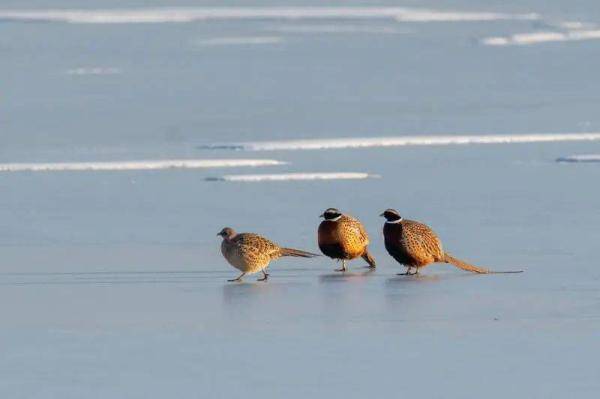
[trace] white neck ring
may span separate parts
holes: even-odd
[[[385,224],[398,224],[402,222],[403,220],[401,217],[400,219],[393,221],[388,221],[386,220]]]

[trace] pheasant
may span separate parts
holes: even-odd
[[[318,230],[318,245],[323,254],[334,259],[342,260],[342,268],[335,271],[347,272],[346,261],[361,257],[368,263],[370,268],[375,268],[376,264],[374,259],[368,250],[369,238],[363,226],[357,219],[345,214],[334,208],[329,208],[320,216],[325,219],[320,224]]]
[[[281,247],[273,242],[259,235],[252,233],[242,233],[238,234],[231,228],[225,227],[217,235],[223,238],[221,245],[221,251],[226,260],[234,267],[241,271],[241,275],[234,279],[227,281],[240,281],[247,274],[252,274],[260,271],[264,276],[257,281],[266,281],[269,275],[266,270],[270,262],[281,257],[288,256],[309,258],[314,257],[319,255],[297,249]]]
[[[475,266],[466,262],[456,258],[444,251],[441,241],[432,229],[425,224],[415,221],[403,219],[395,209],[388,209],[379,216],[385,217],[386,221],[384,225],[383,232],[386,250],[399,263],[407,267],[407,271],[399,275],[407,275],[418,274],[419,269],[433,263],[449,263],[460,269],[476,273],[486,274],[495,273],[519,273],[523,271],[508,271],[498,272]],[[413,267],[415,271],[411,273]]]

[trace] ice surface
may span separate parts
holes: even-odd
[[[532,0],[422,0],[419,7],[450,12],[541,16],[538,20],[510,19],[491,22],[407,23],[387,16],[363,18],[286,18],[206,19],[199,23],[101,24],[22,22],[1,18],[0,51],[0,164],[120,163],[135,160],[237,160],[266,154],[197,149],[205,143],[306,144],[322,147],[324,139],[338,146],[327,151],[286,151],[280,147],[267,158],[286,163],[260,170],[238,164],[225,171],[180,168],[64,173],[0,173],[0,397],[29,399],[280,398],[596,398],[600,389],[598,332],[600,328],[600,270],[597,253],[600,240],[600,194],[597,165],[558,164],[555,159],[570,154],[600,154],[600,141],[576,135],[600,132],[599,93],[600,41],[592,40],[548,45],[495,47],[480,45],[481,39],[538,31],[565,31],[560,22],[583,21],[592,29],[600,23],[600,1]],[[249,275],[241,285],[225,282],[238,273],[221,258],[218,233],[224,226],[265,235],[282,245],[317,252],[316,231],[322,211],[332,205],[364,222],[378,269],[369,273],[362,261],[352,261],[345,276],[332,270],[340,266],[328,258],[303,259],[285,258],[270,265],[271,279],[265,285]],[[516,275],[471,275],[446,265],[432,265],[419,277],[396,276],[404,270],[384,250],[380,213],[392,206],[406,218],[429,223],[453,255],[482,266],[500,270],[525,269]],[[66,10],[87,8],[91,20],[100,8],[149,10],[166,6],[166,0],[2,0],[2,9],[25,10],[45,19],[52,8],[61,21],[68,17]],[[368,172],[381,178],[242,183],[205,181],[212,176],[263,173],[308,174],[325,172]],[[495,145],[429,145],[433,136],[457,144],[472,136],[528,136],[527,143]],[[282,45],[197,46],[199,40],[271,36],[283,37]],[[274,2],[256,0],[252,6],[313,8],[326,5],[320,0]],[[118,68],[122,73],[68,75],[70,68]],[[579,141],[531,141],[539,132],[549,135],[572,133]],[[346,26],[344,35],[334,30],[305,34],[302,25]],[[407,139],[426,145],[379,146],[382,138]],[[373,147],[348,147],[348,139],[373,140]],[[376,26],[406,32],[402,34],[371,34]],[[221,0],[218,6],[238,10],[241,2]],[[171,0],[168,7],[190,6],[190,0]],[[397,2],[381,0],[376,9],[399,6]],[[291,27],[274,34],[273,25]]]

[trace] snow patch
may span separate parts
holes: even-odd
[[[279,181],[291,181],[314,180],[357,180],[378,177],[380,176],[367,173],[347,172],[336,172],[334,173],[296,173],[274,174],[255,174],[233,175],[227,175],[220,177],[207,178],[206,180],[211,181],[246,182]]]
[[[218,46],[241,45],[255,45],[274,44],[278,44],[283,42],[283,38],[274,36],[242,36],[238,37],[219,37],[203,39],[195,41],[195,44],[199,46]]]
[[[362,19],[385,18],[407,22],[450,22],[473,21],[514,20],[535,20],[540,18],[537,14],[515,14],[484,12],[464,12],[398,7],[217,7],[213,8],[205,7],[176,7],[172,8],[101,9],[57,9],[35,10],[0,10],[0,19],[14,21],[37,22],[59,22],[101,24],[146,23],[179,23],[208,20],[257,19]]]
[[[490,46],[505,46],[514,45],[521,46],[552,42],[563,42],[589,40],[596,39],[600,39],[600,30],[572,30],[574,31],[560,32],[548,31],[516,34],[508,36],[489,37],[481,40],[482,44]]]
[[[196,169],[230,167],[252,167],[281,165],[286,163],[280,161],[264,159],[222,159],[204,160],[182,159],[174,159],[170,160],[154,160],[132,161],[102,162],[70,162],[48,163],[8,163],[0,164],[0,172],[46,172],[69,171],[114,171],[137,170],[181,169]]]
[[[556,160],[557,162],[582,163],[589,163],[600,162],[600,154],[584,154],[580,155],[574,155],[562,157],[560,157]]]
[[[579,30],[590,29],[594,28],[595,25],[591,23],[587,23],[579,21],[562,21],[557,24],[557,26],[564,29],[573,30]]]
[[[262,142],[218,143],[199,146],[200,149],[218,150],[219,149],[234,150],[257,151],[300,150],[312,150],[377,147],[412,146],[464,145],[469,144],[506,144],[544,142],[577,141],[600,140],[600,133],[569,133],[565,134],[539,134],[517,135],[487,135],[419,136],[380,137],[366,138],[348,138],[266,141]]]
[[[297,24],[292,24],[288,25],[284,25],[272,26],[265,28],[265,30],[286,33],[311,34],[348,34],[355,33],[378,34],[390,34],[407,33],[407,30],[402,30],[392,26],[362,25],[338,24],[305,24],[301,25]]]
[[[117,68],[109,67],[108,68],[102,67],[78,67],[80,68],[75,68],[67,70],[67,74],[72,75],[111,75],[120,74],[121,70]]]

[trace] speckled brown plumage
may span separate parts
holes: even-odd
[[[394,209],[388,209],[382,214],[386,219],[383,230],[385,245],[387,251],[397,262],[408,267],[407,272],[402,274],[417,274],[419,269],[433,263],[449,263],[461,269],[476,273],[499,273],[475,266],[454,257],[444,251],[441,241],[432,229],[426,225],[416,221],[403,219]],[[410,273],[412,268],[415,268],[415,273]],[[502,273],[515,273],[520,271]]]
[[[307,257],[319,256],[312,253],[291,248],[287,248],[281,247],[273,242],[257,234],[251,233],[243,233],[237,234],[230,228],[224,228],[218,235],[222,236],[221,251],[226,260],[234,267],[243,272],[239,277],[231,281],[238,281],[246,274],[250,274],[263,271],[263,278],[259,280],[265,280],[269,277],[266,269],[271,261],[284,256]]]
[[[322,216],[326,219],[319,225],[318,232],[318,244],[321,251],[330,258],[342,260],[344,266],[337,271],[346,271],[345,261],[361,257],[367,261],[370,267],[375,268],[376,264],[374,259],[368,251],[369,237],[360,221],[348,215],[342,214],[334,208],[329,208]]]

